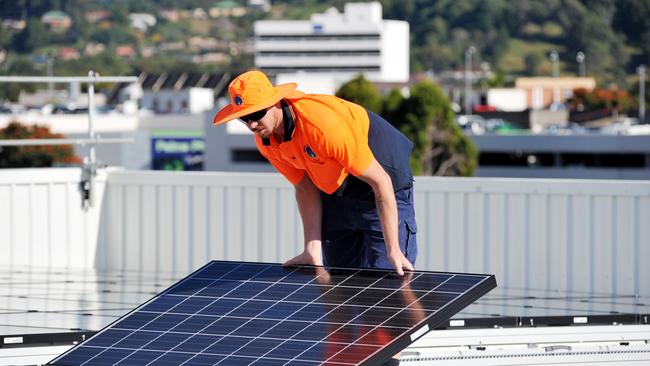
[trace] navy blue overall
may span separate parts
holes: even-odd
[[[331,194],[321,193],[323,205],[322,236],[323,261],[326,266],[362,268],[373,268],[394,269],[393,265],[388,261],[386,247],[372,189],[368,184],[350,174],[339,189]],[[409,162],[410,154],[414,144],[383,118],[368,110],[370,122],[368,136],[369,146],[375,158],[390,176],[395,193],[398,215],[399,243],[401,250],[410,262],[415,265],[417,250],[416,234],[417,230],[413,201],[413,177]]]

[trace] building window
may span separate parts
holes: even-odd
[[[272,35],[257,35],[258,39],[263,40],[316,40],[314,39],[323,40],[380,40],[380,34],[338,34],[334,35],[330,34],[312,34],[290,35],[274,34]]]
[[[380,66],[305,66],[301,65],[295,66],[276,66],[266,67],[262,65],[260,67],[264,70],[268,72],[280,72],[290,70],[290,71],[301,70],[317,72],[347,71],[352,72],[367,72],[380,71]]]

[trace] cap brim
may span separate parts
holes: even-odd
[[[298,85],[294,83],[288,83],[275,86],[276,93],[271,97],[266,100],[255,105],[246,107],[235,111],[232,104],[229,104],[220,110],[219,111],[214,118],[213,124],[216,125],[230,121],[246,115],[269,107],[274,105],[294,90]]]

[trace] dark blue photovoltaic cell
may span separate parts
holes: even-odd
[[[198,333],[209,323],[213,320],[213,318],[205,315],[197,315],[189,317],[171,329],[171,331],[175,332],[190,333]]]
[[[191,334],[173,333],[166,333],[161,335],[157,338],[143,347],[146,349],[155,350],[167,350],[171,349],[185,341],[191,337]]]
[[[171,349],[174,351],[181,352],[198,353],[215,343],[222,339],[224,337],[213,335],[194,335],[181,343],[176,347]]]
[[[94,337],[90,339],[84,343],[85,346],[102,347],[109,347],[130,334],[132,332],[128,330],[120,330],[110,329],[104,332],[103,337]]]
[[[221,280],[210,282],[207,286],[200,290],[196,295],[198,296],[217,297],[222,296],[230,292],[242,284],[242,281]]]
[[[436,291],[446,291],[450,292],[463,293],[467,291],[477,283],[476,277],[472,276],[467,276],[457,275],[447,281],[436,288]]]
[[[294,293],[302,287],[300,285],[292,284],[275,284],[265,289],[260,293],[255,296],[256,299],[269,300],[281,300],[289,296]]]
[[[188,360],[193,356],[192,354],[173,352],[167,352],[154,361],[156,366],[177,366]]]
[[[160,357],[164,354],[164,352],[158,351],[139,350],[131,354],[120,362],[116,364],[116,366],[137,365],[145,365],[151,361]]]
[[[136,312],[127,317],[123,317],[116,325],[115,323],[115,328],[122,329],[128,329],[133,330],[138,329],[156,318],[160,314],[154,313],[140,312]]]
[[[279,320],[288,318],[292,314],[302,314],[305,310],[305,304],[298,303],[280,302],[272,305],[266,310],[260,314],[260,317],[263,318],[275,320]],[[300,312],[296,312],[300,309],[304,309]]]
[[[136,331],[131,334],[115,344],[115,347],[122,348],[138,348],[142,347],[152,341],[160,335],[160,333],[156,332]]]
[[[264,336],[268,338],[286,339],[290,338],[297,333],[303,330],[309,323],[304,322],[292,321],[282,321],[275,326],[264,333]]]
[[[203,315],[220,316],[224,315],[230,312],[234,309],[241,306],[246,302],[245,300],[229,299],[223,299],[223,298],[212,302],[211,304],[198,311],[198,313]]]
[[[172,308],[177,305],[185,299],[183,297],[166,295],[163,295],[158,298],[144,306],[142,309],[143,311],[158,312],[163,312],[168,310]]]
[[[331,289],[333,287],[327,286],[306,285],[301,288],[299,292],[292,294],[285,299],[285,301],[307,303],[309,303],[316,300],[322,295]]]
[[[267,366],[314,366],[318,365],[341,366],[378,364],[410,343],[409,334],[427,322],[433,327],[449,317],[436,319],[439,310],[446,309],[448,315],[460,310],[495,286],[494,276],[425,272],[411,272],[400,278],[390,271],[308,267],[283,267],[273,264],[213,261],[81,344],[51,362],[55,365],[176,365],[199,366],[216,365],[231,366],[244,365]]]
[[[424,295],[418,299],[418,303],[409,307],[413,307],[417,305],[424,309],[428,310],[435,311],[439,309],[443,306],[447,304],[459,296],[458,294],[454,293],[445,293],[433,292]]]

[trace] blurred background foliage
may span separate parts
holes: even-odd
[[[8,146],[0,147],[0,168],[48,167],[56,166],[80,164],[82,160],[74,154],[74,148],[70,145],[54,145],[52,146]],[[65,137],[61,134],[52,133],[48,127],[35,125],[33,126],[28,126],[15,122],[11,122],[4,128],[0,129],[0,139],[55,139]]]
[[[625,87],[631,84],[626,76],[634,73],[636,65],[650,61],[650,2],[646,0],[489,0],[381,0],[385,19],[397,19],[409,21],[411,29],[411,71],[439,71],[462,66],[464,50],[471,45],[477,48],[478,62],[489,62],[492,68],[508,76],[550,74],[549,51],[559,50],[563,73],[577,74],[576,52],[581,51],[586,54],[587,72],[601,82],[612,83]],[[186,19],[172,22],[159,18],[157,24],[143,33],[129,26],[128,13],[137,12],[156,14],[163,9],[210,9],[218,3],[213,0],[142,0],[138,1],[116,0],[17,0],[0,2],[0,13],[4,19],[25,19],[29,25],[19,32],[1,32],[0,47],[19,55],[49,53],[55,47],[66,46],[81,47],[92,42],[106,44],[110,49],[122,44],[134,44],[138,49],[166,42],[183,41],[194,35],[210,36],[225,41],[242,41],[253,36],[252,23],[258,19],[269,18],[308,19],[311,14],[335,6],[341,11],[347,0],[275,0],[272,12],[250,12],[244,17],[227,17],[205,21]],[[108,57],[83,61],[112,74],[146,71],[149,65],[156,71],[162,64],[138,59],[124,61],[126,68]],[[49,10],[62,10],[71,17],[73,26],[62,33],[49,31],[39,18]],[[165,59],[164,68],[177,71],[188,66],[187,57],[160,53],[153,58]],[[105,10],[111,13],[110,20],[91,25],[83,15],[89,10]],[[233,55],[233,62],[245,67],[252,67],[252,58]],[[74,65],[57,61],[55,68],[58,74],[66,74],[65,69],[76,70]],[[212,69],[226,69],[232,65],[226,63],[211,65]],[[244,6],[246,1],[234,1]]]
[[[393,89],[383,97],[373,84],[367,80],[362,75],[341,86],[336,95],[342,98],[360,104],[384,117],[415,144],[411,156],[411,165],[414,175],[462,176],[473,176],[478,163],[478,150],[467,135],[463,133],[454,121],[454,113],[447,97],[437,84],[426,80],[413,85],[405,92],[397,89]]]

